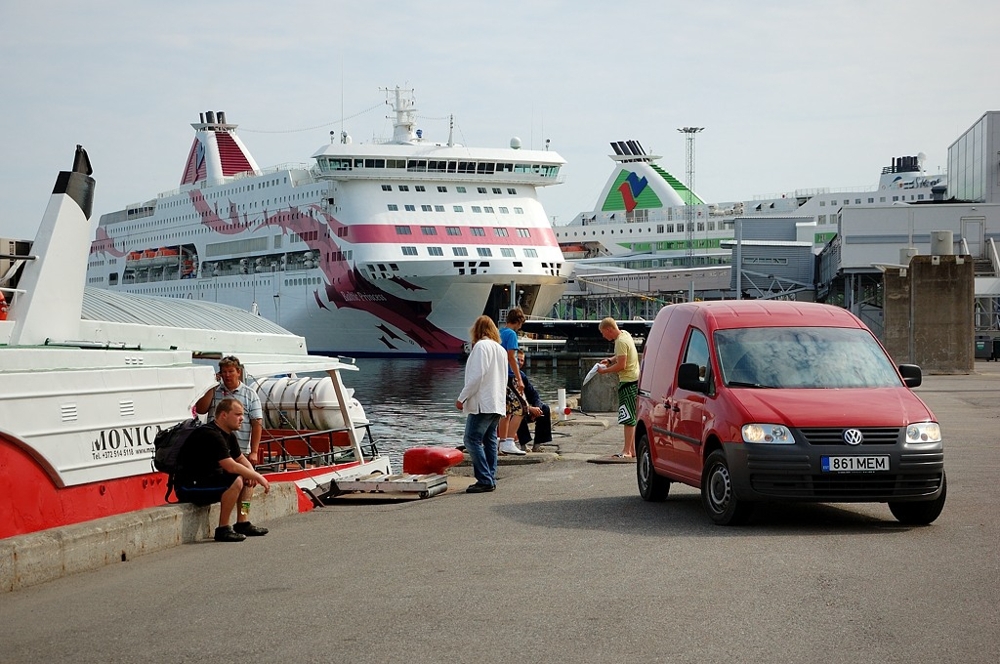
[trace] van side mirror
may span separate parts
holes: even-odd
[[[912,364],[899,364],[898,369],[906,386],[910,388],[914,388],[920,386],[922,382],[922,375],[920,367]]]
[[[709,385],[707,381],[702,380],[699,365],[692,363],[684,363],[679,366],[678,373],[678,386],[682,389],[707,394],[709,391]]]

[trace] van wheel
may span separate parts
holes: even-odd
[[[725,454],[720,450],[716,450],[709,455],[702,477],[701,488],[702,501],[705,508],[713,522],[719,525],[739,525],[746,522],[753,510],[753,504],[739,499],[735,495],[732,483],[732,479]]]
[[[656,473],[652,462],[650,446],[647,435],[643,433],[637,441],[637,457],[636,469],[639,494],[645,500],[651,502],[661,502],[665,500],[668,494],[670,486],[670,481]]]
[[[917,502],[889,502],[888,506],[894,517],[901,523],[907,525],[926,525],[932,523],[941,514],[946,498],[946,477],[942,474],[942,488],[940,496],[936,500]]]

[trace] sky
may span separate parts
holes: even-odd
[[[1000,110],[1000,41],[996,37],[1000,5],[991,0],[699,1],[651,0],[357,1],[106,1],[0,0],[0,237],[31,239],[41,218],[58,171],[69,169],[77,143],[88,149],[97,185],[93,218],[177,188],[200,111],[223,110],[261,167],[311,162],[311,155],[343,127],[359,143],[392,135],[383,88],[413,88],[424,138],[447,140],[449,115],[455,116],[455,141],[474,147],[506,147],[516,135],[525,147],[543,148],[545,140],[566,160],[563,184],[541,189],[538,197],[557,226],[593,208],[612,169],[610,141],[637,139],[670,173],[685,180],[685,143],[678,127],[705,127],[696,139],[694,190],[707,202],[725,202],[810,188],[851,189],[874,186],[892,157],[924,153],[929,173],[944,172],[948,146],[988,110]]]

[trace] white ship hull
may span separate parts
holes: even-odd
[[[520,305],[527,315],[547,315],[563,292],[572,268],[564,259],[546,213],[537,199],[536,188],[558,183],[563,159],[553,152],[510,149],[475,149],[424,140],[413,128],[413,107],[396,92],[396,136],[387,143],[354,146],[346,136],[314,153],[315,165],[260,170],[221,113],[193,126],[197,134],[178,190],[102,217],[91,252],[87,284],[107,289],[217,302],[251,310],[306,338],[311,353],[362,355],[461,355],[473,320],[484,313],[499,320],[507,308]]]

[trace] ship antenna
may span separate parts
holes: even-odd
[[[454,146],[453,136],[454,124],[454,117],[452,113],[449,117],[449,135],[447,144],[450,148]]]

